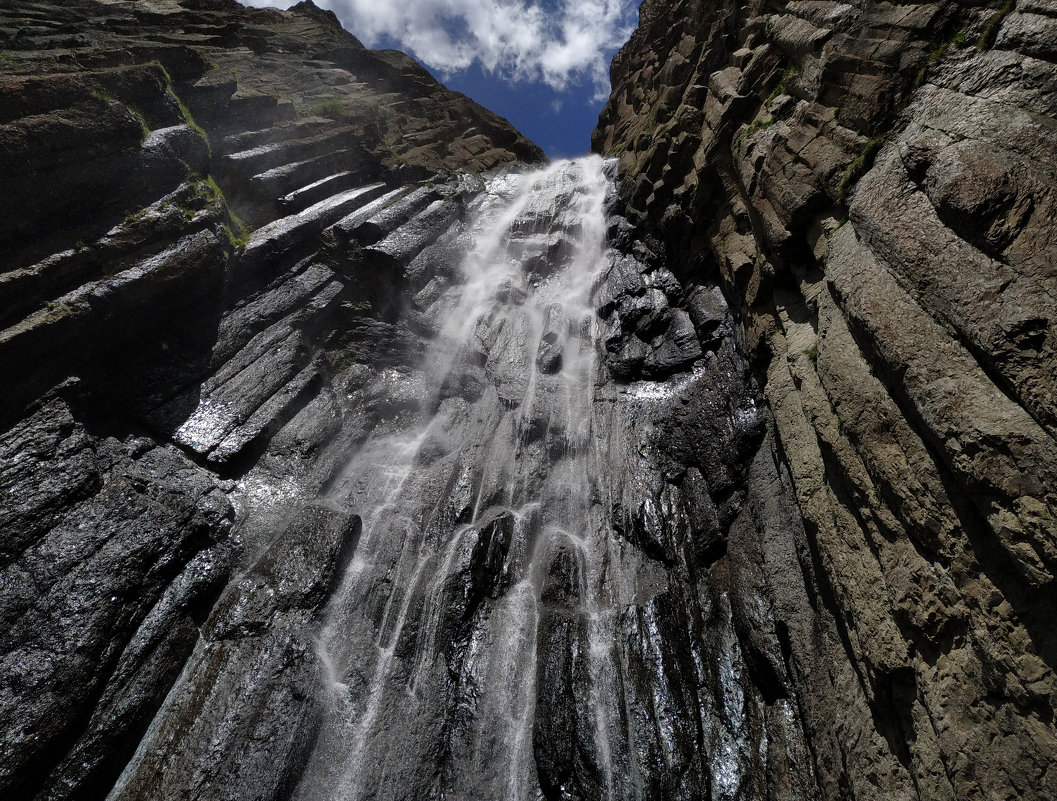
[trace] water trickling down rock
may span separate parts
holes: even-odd
[[[310,2],[285,12],[244,8],[231,0],[71,1],[0,8],[0,162],[7,180],[0,231],[0,364],[8,381],[0,402],[0,793],[32,799],[738,799],[1054,797],[1054,581],[1051,256],[1053,12],[1045,2],[917,5],[646,0],[635,37],[614,62],[614,92],[596,131],[596,147],[621,156],[531,167],[542,154],[502,120],[441,86],[403,54],[368,51]]]

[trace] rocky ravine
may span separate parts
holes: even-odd
[[[85,799],[106,797],[196,646],[197,713],[172,725],[190,727],[207,752],[182,754],[175,791],[158,779],[142,798],[187,791],[216,799],[275,795],[302,759],[314,708],[313,622],[356,539],[359,522],[350,512],[311,504],[350,448],[392,407],[381,372],[421,347],[421,337],[393,323],[397,308],[419,290],[399,268],[458,222],[474,174],[517,162],[539,162],[543,154],[501,119],[438,83],[401,53],[366,51],[332,16],[305,2],[288,12],[248,10],[229,0],[65,1],[0,4],[0,207],[0,362],[5,379],[0,418],[0,793],[13,798]],[[385,236],[414,217],[418,232],[393,242]],[[364,271],[357,243],[361,243],[385,269]],[[457,231],[432,250],[446,253]]]
[[[779,465],[803,528],[793,536],[772,524],[770,538],[787,543],[783,555],[761,564],[807,726],[823,798],[1050,799],[1057,797],[1056,675],[1057,484],[1055,331],[1057,244],[1053,228],[1057,142],[1057,5],[1040,0],[999,3],[755,2],[743,5],[705,0],[645,0],[638,29],[612,64],[613,92],[595,133],[595,149],[620,157],[624,209],[657,239],[654,248],[685,283],[719,281],[738,312],[743,341],[772,412]],[[753,489],[757,497],[775,493],[770,483]]]
[[[596,134],[597,149],[620,157],[625,219],[609,216],[610,262],[592,297],[606,359],[594,394],[607,467],[584,495],[610,552],[597,575],[612,589],[622,572],[631,595],[619,610],[609,774],[599,764],[578,549],[562,546],[546,571],[530,771],[545,798],[586,798],[611,797],[908,799],[1057,797],[1055,726],[1053,364],[1054,8],[1041,0],[1005,5],[791,3],[787,6],[646,0],[639,29],[613,65],[613,94]],[[0,2],[0,172],[5,179],[0,226],[0,362],[8,379],[0,405],[0,791],[26,798],[288,799],[313,748],[321,760],[342,741],[316,743],[324,679],[315,646],[321,615],[359,542],[358,497],[341,470],[373,432],[397,435],[423,412],[420,357],[456,280],[482,171],[543,157],[502,120],[438,85],[405,55],[367,51],[311,3],[285,13],[249,10],[226,0]],[[439,438],[422,451],[413,505],[441,497],[429,530],[450,538],[457,582],[443,587],[435,677],[445,741],[425,742],[423,763],[386,756],[410,781],[378,790],[381,797],[471,797],[480,787],[464,770],[479,662],[467,650],[512,583],[515,517],[471,502],[495,477],[462,478],[461,454]],[[527,358],[549,377],[562,353],[489,331],[458,382],[440,388],[456,433],[473,403],[512,427],[526,375],[507,368]],[[566,257],[573,234],[532,206],[510,229],[544,274]],[[517,428],[517,447],[549,464],[563,456],[561,405]],[[421,735],[396,719],[373,742],[382,752]],[[389,616],[367,605],[364,631]],[[568,333],[546,323],[549,349]],[[415,613],[400,660],[413,653]],[[513,307],[522,286],[497,292]]]
[[[0,638],[0,793],[34,799],[286,799],[350,785],[376,798],[497,797],[485,788],[520,787],[523,798],[815,797],[813,771],[773,616],[761,597],[762,508],[745,500],[749,476],[779,484],[773,461],[755,458],[765,430],[726,302],[714,284],[688,291],[665,265],[650,261],[625,220],[608,219],[614,252],[604,247],[607,184],[572,180],[582,167],[557,168],[556,183],[510,219],[498,266],[516,254],[527,267],[482,300],[485,318],[455,374],[430,391],[431,364],[421,364],[453,298],[484,170],[542,157],[503,121],[440,87],[403,55],[365,51],[326,14],[305,3],[284,14],[201,0],[104,3],[5,5],[0,137],[5,177],[0,361],[9,379],[0,407]],[[590,224],[606,253],[571,317],[551,303],[540,331],[524,302],[576,253],[585,225],[574,209],[592,185],[600,208]],[[438,410],[444,418],[407,464],[415,468],[386,529],[366,542],[363,484],[401,474],[401,436]],[[321,664],[322,610],[335,610],[352,640],[331,650],[345,664]],[[354,554],[361,556],[364,602],[336,586]],[[488,673],[481,644],[506,638],[533,643],[531,657],[500,647]],[[334,688],[375,712],[335,723]],[[564,361],[580,361],[584,390],[562,394]],[[361,671],[395,676],[367,703]],[[421,584],[406,575],[404,552],[420,555]],[[604,367],[595,360],[596,336],[610,349]],[[405,609],[394,635],[388,608]],[[399,529],[421,529],[421,546]]]

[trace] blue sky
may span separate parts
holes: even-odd
[[[414,55],[439,80],[506,118],[554,158],[581,155],[590,149],[590,135],[609,90],[608,69],[612,56],[626,40],[637,21],[638,0],[315,0],[317,5],[335,11],[345,28],[370,47],[391,47]],[[250,6],[287,8],[297,0],[240,0]]]

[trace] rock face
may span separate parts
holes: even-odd
[[[692,297],[708,302],[716,285],[736,309],[737,330],[769,408],[776,464],[754,475],[748,492],[763,514],[764,550],[746,553],[769,605],[808,734],[820,793],[824,798],[1057,798],[1057,693],[1055,476],[1055,244],[1052,226],[1055,185],[1057,10],[1047,3],[919,4],[808,2],[730,4],[705,0],[645,0],[638,30],[613,63],[613,92],[595,133],[595,148],[620,158],[622,206]],[[618,354],[620,363],[649,364],[638,345]]]
[[[392,403],[379,376],[421,345],[421,337],[392,323],[408,299],[406,265],[428,245],[440,250],[455,237],[475,173],[543,156],[503,120],[442,86],[402,53],[367,51],[330,16],[306,2],[286,13],[251,10],[225,0],[64,3],[0,3],[0,207],[0,364],[6,377],[0,405],[0,651],[0,794],[14,798],[103,799],[114,789],[133,797],[272,798],[287,792],[312,745],[321,673],[313,644],[319,616],[359,534],[355,512],[314,503],[322,487]],[[118,780],[149,730],[159,764],[139,757],[140,771]]]

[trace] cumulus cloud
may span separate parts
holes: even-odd
[[[561,92],[571,85],[591,85],[598,100],[608,95],[608,58],[630,36],[639,0],[316,0],[316,4],[334,11],[347,29],[369,46],[374,46],[387,36],[441,74],[450,74],[478,63],[486,72],[494,73],[514,83],[540,81]],[[290,7],[295,0],[241,0],[249,5]]]

